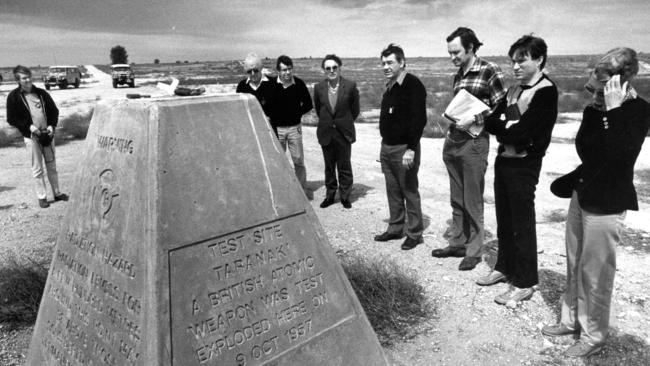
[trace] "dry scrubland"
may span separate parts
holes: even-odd
[[[315,137],[315,128],[305,128],[304,136],[309,185],[314,191],[313,205],[359,296],[392,362],[398,365],[650,365],[650,233],[650,142],[646,145],[639,159],[635,179],[640,197],[641,212],[629,212],[622,243],[619,249],[613,316],[614,332],[604,352],[585,360],[571,360],[562,356],[562,350],[572,342],[570,338],[550,339],[540,335],[539,326],[557,320],[559,312],[558,302],[565,280],[563,233],[568,201],[554,198],[547,189],[551,181],[577,164],[572,138],[580,118],[579,112],[588,99],[581,89],[586,75],[596,58],[588,56],[551,57],[547,68],[560,89],[560,110],[564,113],[554,131],[554,141],[545,160],[537,194],[540,284],[533,298],[512,309],[496,305],[492,300],[506,285],[481,289],[472,282],[490,269],[484,263],[472,272],[457,272],[458,259],[441,260],[430,258],[430,250],[445,245],[442,235],[449,217],[447,176],[441,157],[442,139],[423,139],[423,160],[420,172],[421,192],[426,225],[424,244],[409,252],[400,251],[398,242],[380,244],[372,241],[372,235],[384,230],[387,213],[383,176],[376,161],[380,140],[376,125],[359,124],[358,141],[353,146],[353,168],[355,175],[352,210],[344,210],[339,204],[324,210],[317,207],[324,194],[322,156]],[[14,131],[5,122],[5,97],[15,84],[8,80],[10,69],[0,69],[6,81],[0,87],[0,199],[0,365],[21,365],[24,361],[38,297],[33,294],[42,284],[66,203],[56,203],[46,210],[38,209],[29,182],[29,164]],[[62,187],[70,187],[94,104],[99,99],[122,97],[127,93],[156,94],[155,83],[177,76],[183,85],[204,85],[209,93],[232,92],[243,71],[238,62],[201,62],[134,66],[137,77],[135,89],[114,89],[96,74],[86,78],[79,89],[50,91],[61,110],[61,125],[57,151]],[[450,98],[453,68],[446,59],[408,59],[408,69],[422,79],[428,90],[429,124],[426,135],[437,136],[434,122]],[[363,112],[361,122],[376,122],[384,81],[376,59],[344,59],[344,75],[358,82]],[[496,230],[492,185],[495,144],[493,140],[486,179],[486,223],[489,239]],[[296,59],[295,72],[310,85],[321,79],[319,59]],[[650,98],[650,79],[645,75],[635,83],[641,95]],[[509,79],[513,79],[506,58],[490,58],[500,63]],[[313,114],[305,118],[306,125],[316,122]],[[274,69],[273,60],[266,60],[265,67]],[[43,69],[36,69],[36,80]],[[97,66],[106,72],[109,67]]]

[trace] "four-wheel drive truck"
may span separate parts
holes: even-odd
[[[50,66],[47,73],[43,77],[44,87],[49,91],[51,86],[57,86],[61,89],[66,89],[69,85],[73,85],[76,88],[78,88],[82,77],[80,69],[76,66],[59,65],[61,66]]]
[[[129,84],[127,85],[132,88],[135,86],[135,77],[133,72],[129,64],[111,64],[111,70],[112,82],[114,89],[119,85]]]

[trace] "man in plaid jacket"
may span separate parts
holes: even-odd
[[[448,50],[453,64],[459,68],[453,82],[454,95],[462,88],[485,103],[491,108],[484,112],[457,122],[448,131],[443,149],[443,160],[447,168],[450,180],[450,201],[452,208],[453,223],[444,234],[450,243],[447,247],[433,250],[432,257],[463,257],[458,270],[471,270],[481,261],[480,252],[484,239],[483,212],[484,175],[486,171],[489,146],[489,137],[487,132],[482,129],[485,119],[491,115],[507,91],[504,85],[503,75],[498,65],[479,58],[476,53],[482,44],[470,28],[460,27],[447,37]]]

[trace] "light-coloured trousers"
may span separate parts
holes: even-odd
[[[50,185],[55,196],[60,195],[58,180],[58,175],[56,166],[54,141],[52,140],[51,145],[44,148],[35,137],[33,138],[24,138],[24,142],[31,161],[31,168],[33,177],[35,181],[35,190],[38,199],[44,199],[47,197],[47,193],[44,177],[44,172],[45,168]]]
[[[608,335],[611,302],[616,266],[616,247],[620,240],[620,234],[626,211],[614,214],[598,214],[584,210],[579,203],[575,190],[570,202],[566,227],[567,279],[566,291],[562,300],[561,323],[573,329],[581,328],[581,338],[594,345],[603,343]]]
[[[302,129],[300,123],[299,125],[284,127],[277,127],[277,132],[279,141],[284,151],[286,151],[288,145],[289,150],[294,167],[295,174],[303,189],[306,189],[306,170],[304,162],[304,152],[302,138]]]

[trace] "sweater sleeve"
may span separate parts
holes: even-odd
[[[410,113],[409,114],[407,144],[408,149],[415,150],[417,147],[425,126],[427,117],[426,114],[426,90],[423,84],[418,79],[414,77],[413,82],[409,89],[410,95],[408,96]]]
[[[303,115],[309,112],[313,107],[312,100],[307,87],[303,82],[301,86],[300,98],[301,104],[300,112],[302,116]]]
[[[498,142],[515,145],[526,144],[536,139],[547,130],[555,123],[557,116],[557,110],[558,96],[557,89],[553,86],[549,86],[540,89],[535,93],[527,110],[521,116],[519,122],[507,128],[503,128],[497,135]]]
[[[485,130],[491,134],[498,135],[502,133],[505,129],[506,121],[501,121],[500,116],[505,112],[507,101],[504,97],[498,104],[491,115],[485,119]]]

